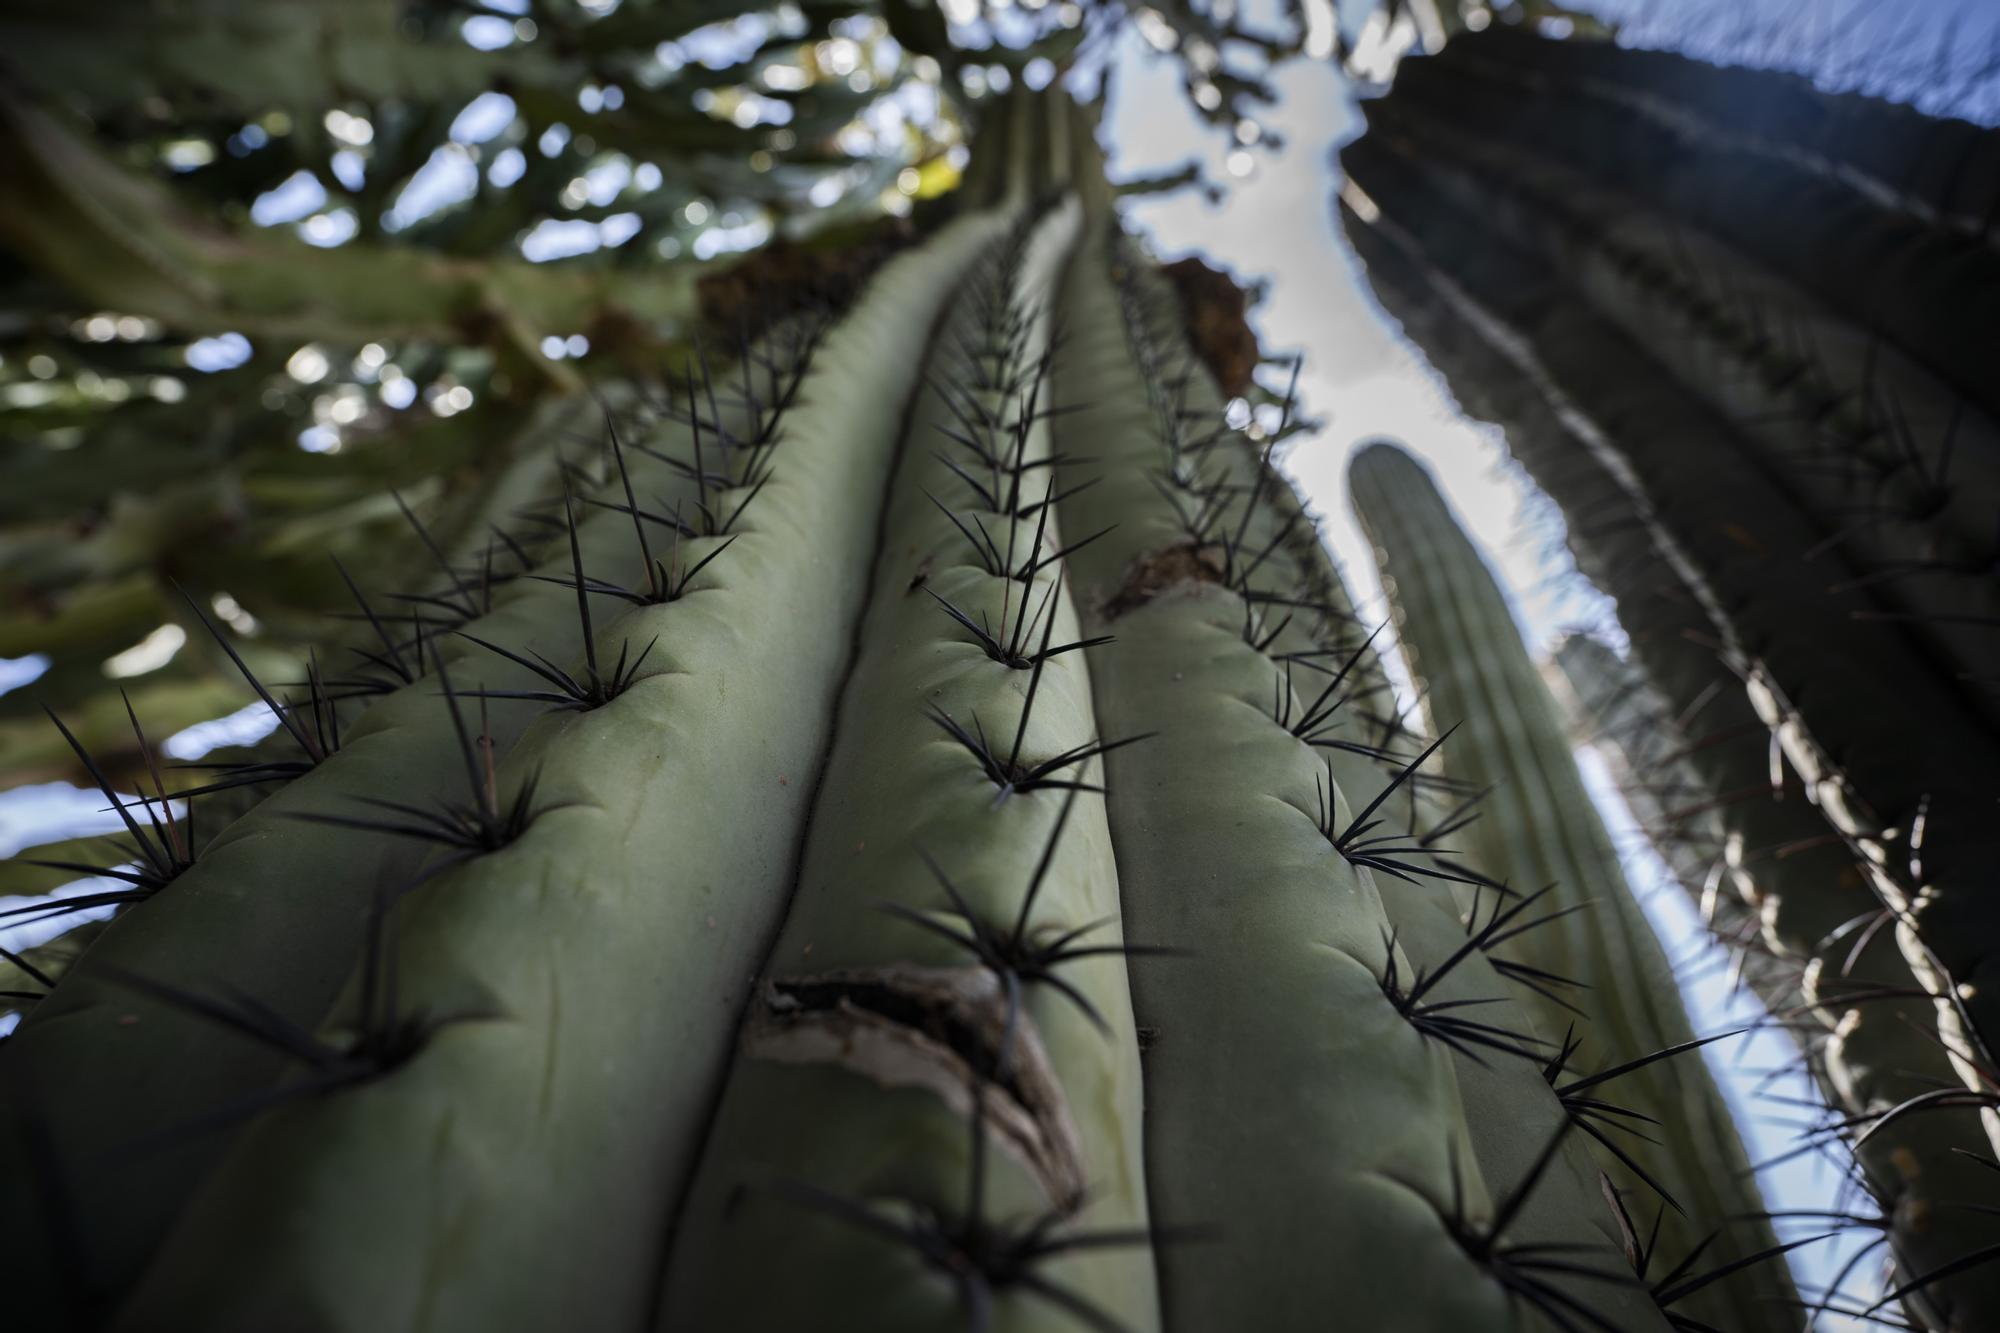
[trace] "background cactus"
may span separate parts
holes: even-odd
[[[1342,212],[1376,288],[1475,411],[1506,423],[1511,452],[1564,510],[1580,567],[1615,596],[1637,660],[1675,713],[1729,835],[1729,871],[1791,957],[1814,960],[1812,1003],[1842,1013],[1823,1055],[1846,1131],[1873,1148],[1927,1120],[1905,1157],[1876,1158],[1868,1173],[1926,1319],[1976,1326],[1986,1305],[1985,1175],[1943,1144],[1989,1159],[1978,1110],[1991,1100],[1991,1062],[1979,1033],[1988,934],[1975,918],[1990,822],[1974,810],[1994,771],[1981,658],[1990,532],[1963,564],[1951,555],[1954,506],[1992,508],[1978,469],[1937,471],[1963,421],[1974,438],[1990,427],[1983,402],[1960,391],[1949,352],[1854,310],[1830,275],[1788,270],[1772,256],[1809,250],[1779,211],[1722,206],[1718,184],[1748,152],[1772,181],[1808,174],[1796,197],[1838,192],[1845,217],[1912,238],[1893,262],[1947,266],[1975,288],[1988,281],[1976,231],[1940,223],[1777,132],[1801,117],[1768,114],[1750,137],[1703,138],[1688,127],[1732,115],[1693,90],[1719,84],[1682,62],[1588,46],[1542,58],[1541,45],[1513,34],[1461,43],[1436,62],[1412,62],[1394,93],[1369,107],[1373,131],[1342,154],[1352,181]],[[1718,82],[1769,104],[1801,99],[1835,117],[1910,128],[1904,112],[1738,71]],[[1855,261],[1845,271],[1951,320],[1966,316],[1942,285]],[[1910,1044],[1911,999],[1928,1000],[1957,1076],[1941,1088],[1936,1058]],[[1793,771],[1773,779],[1756,734],[1768,729]],[[1857,242],[1856,224],[1815,220],[1812,233]],[[1944,126],[1936,134],[1975,151],[1990,135]],[[1567,98],[1607,98],[1617,106],[1586,117]],[[1912,742],[1943,721],[1952,744]],[[1976,347],[1993,332],[1977,319],[1964,335]],[[1511,53],[1505,94],[1490,63]],[[1629,72],[1646,97],[1612,89]],[[1892,936],[1903,960],[1877,957]]]
[[[1641,1218],[1665,1208],[1675,1217],[1659,1234],[1674,1249],[1700,1242],[1716,1219],[1752,1217],[1761,1210],[1747,1159],[1719,1092],[1690,1046],[1694,1039],[1669,968],[1572,760],[1555,705],[1519,640],[1505,599],[1421,465],[1391,444],[1362,448],[1350,468],[1355,513],[1373,542],[1394,613],[1396,640],[1415,680],[1434,731],[1450,729],[1445,771],[1482,792],[1478,818],[1451,840],[1477,851],[1474,861],[1510,886],[1512,900],[1469,900],[1474,918],[1518,905],[1527,920],[1550,919],[1495,948],[1498,956],[1530,981],[1521,999],[1560,1072],[1551,1078],[1557,1089],[1602,1070],[1632,1068],[1573,1097],[1603,1102],[1572,1115]],[[1792,1326],[1796,1299],[1776,1269],[1750,1270],[1743,1280],[1694,1295],[1687,1313],[1709,1324],[1743,1328]],[[1749,1227],[1719,1243],[1752,1254],[1776,1243],[1768,1228]]]

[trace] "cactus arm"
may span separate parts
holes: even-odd
[[[204,1192],[121,1317],[125,1327],[260,1327],[282,1309],[336,1328],[610,1326],[642,1319],[664,1208],[710,1100],[743,989],[777,911],[802,808],[802,785],[827,724],[833,676],[859,597],[849,573],[866,555],[877,502],[870,479],[910,382],[930,311],[995,224],[980,216],[952,226],[927,250],[895,260],[815,354],[765,485],[739,536],[696,595],[598,622],[602,655],[659,640],[630,686],[597,709],[539,718],[502,767],[503,790],[535,780],[539,814],[510,845],[435,878],[404,902],[393,930],[402,1006],[437,1017],[471,1012],[503,1015],[444,1027],[407,1060],[376,1078],[279,1111],[260,1122]],[[676,1053],[670,1062],[646,1053],[653,1042]]]
[[[1421,465],[1393,446],[1375,443],[1356,454],[1348,474],[1356,514],[1372,540],[1396,609],[1397,639],[1434,720],[1456,726],[1445,756],[1451,773],[1486,791],[1479,820],[1465,834],[1480,848],[1479,865],[1525,892],[1554,884],[1540,911],[1570,913],[1524,933],[1506,946],[1506,956],[1577,981],[1582,1020],[1561,1000],[1531,989],[1519,998],[1551,1036],[1574,1026],[1592,1066],[1615,1066],[1694,1039],[1665,954],[1654,936],[1573,762],[1551,697],[1525,651],[1501,591]],[[1671,1253],[1693,1248],[1708,1229],[1763,1211],[1748,1160],[1719,1091],[1697,1056],[1635,1069],[1606,1090],[1607,1099],[1652,1118],[1651,1143],[1615,1128],[1605,1134],[1675,1199],[1693,1222],[1665,1232]],[[1742,1328],[1791,1328],[1796,1294],[1776,1265],[1760,1265],[1693,1297],[1685,1314]],[[1777,1243],[1768,1226],[1729,1226],[1738,1253],[1754,1253]]]
[[[1595,457],[1590,441],[1601,428],[1556,384],[1522,333],[1534,320],[1500,311],[1531,309],[1541,277],[1444,208],[1422,209],[1390,164],[1351,149],[1345,159],[1360,190],[1344,205],[1348,232],[1367,264],[1372,284],[1442,368],[1472,412],[1507,425],[1509,449],[1566,511],[1570,542],[1586,574],[1619,596],[1619,612],[1650,677],[1705,739],[1736,744],[1700,744],[1692,753],[1718,791],[1747,792],[1765,783],[1765,723],[1715,655],[1707,606],[1655,553],[1646,524],[1620,473]],[[1843,991],[1925,989],[1884,930],[1853,964],[1845,986],[1837,979],[1849,956],[1833,933],[1867,910],[1873,897],[1855,860],[1827,836],[1826,822],[1789,781],[1783,800],[1735,799],[1721,806],[1742,857],[1736,872],[1751,883],[1767,926],[1800,957],[1825,958],[1824,1020],[1847,1037],[1828,1054],[1854,1076],[1834,1075],[1846,1114],[1876,1113],[1955,1077],[1940,1043],[1913,1047],[1908,1032],[1935,1026],[1921,1001],[1896,1006],[1840,1000]],[[1931,1273],[1993,1242],[1987,1223],[1961,1201],[1988,1208],[1996,1201],[1987,1171],[1967,1171],[1962,1154],[1991,1152],[1975,1109],[1898,1120],[1872,1137],[1861,1153],[1871,1188],[1882,1202],[1905,1274]],[[1992,1269],[1974,1269],[1945,1281],[1930,1297],[1965,1319],[1993,1306]],[[1639,409],[1619,420],[1648,423],[1663,414]],[[1443,272],[1434,256],[1453,254],[1456,276]]]
[[[878,1330],[937,1328],[977,1289],[1001,1329],[1065,1326],[1045,1297],[970,1263],[962,1290],[938,1267],[787,1194],[801,1187],[833,1193],[886,1218],[911,1210],[954,1221],[973,1208],[966,1074],[1007,1038],[1005,975],[907,913],[964,934],[974,920],[1008,930],[1045,854],[1029,933],[1044,938],[1077,931],[1086,947],[1119,950],[1117,874],[1098,796],[1052,787],[1001,788],[935,720],[941,714],[1004,745],[1026,718],[1023,755],[1038,758],[1102,740],[1092,717],[1086,653],[1072,650],[1027,668],[996,661],[939,602],[1008,638],[1025,597],[1034,641],[1063,646],[1081,638],[1055,562],[1025,581],[995,576],[957,525],[972,518],[1019,567],[1032,550],[1049,556],[1076,539],[1042,511],[1051,468],[1043,423],[1027,432],[1018,468],[1003,469],[1001,508],[992,508],[937,453],[992,482],[945,432],[963,430],[952,408],[978,394],[999,416],[1020,419],[1050,405],[1033,370],[1047,346],[1049,282],[1073,240],[1080,212],[1073,201],[1051,211],[1012,257],[962,295],[941,331],[894,470],[869,610],[813,811],[794,903],[769,961],[671,1256],[659,1328],[823,1326]],[[1016,980],[1019,1009],[1012,1056],[1024,1077],[985,1118],[983,1220],[1056,1215],[1066,1230],[1135,1232],[1139,1240],[1035,1267],[1035,1272],[1127,1330],[1158,1327],[1140,1148],[1139,1056],[1122,960],[1112,952]],[[906,1035],[942,1021],[944,1006],[913,987],[962,987],[981,1054],[951,1054]],[[899,990],[918,1015],[886,1025],[867,1007],[866,988]],[[1015,354],[980,367],[965,349],[994,346],[1018,319]],[[1078,766],[1058,779],[1096,783],[1094,766]],[[782,1281],[760,1281],[778,1255]],[[959,900],[947,899],[936,875],[952,880]],[[826,1004],[832,986],[855,998]],[[1014,390],[981,391],[997,377]]]
[[[1311,749],[1270,718],[1274,663],[1245,640],[1245,603],[1195,551],[1155,481],[1169,484],[1168,448],[1127,333],[1101,242],[1072,264],[1065,305],[1071,352],[1063,367],[1080,408],[1057,420],[1058,439],[1096,458],[1103,479],[1062,502],[1071,528],[1119,525],[1071,562],[1087,631],[1119,636],[1093,667],[1101,725],[1117,731],[1159,729],[1146,747],[1108,756],[1110,813],[1131,937],[1195,949],[1185,971],[1165,962],[1132,975],[1138,1021],[1155,1032],[1147,1051],[1149,1189],[1158,1219],[1223,1227],[1215,1242],[1161,1251],[1162,1299],[1168,1327],[1288,1327],[1337,1302],[1360,1326],[1510,1326],[1534,1316],[1486,1278],[1453,1235],[1453,1220],[1475,1231],[1494,1215],[1448,1053],[1409,1025],[1384,994],[1390,923],[1370,872],[1347,864],[1316,825],[1312,805],[1326,775]],[[1202,456],[1247,492],[1258,463],[1245,445],[1225,437]],[[1186,370],[1159,362],[1149,374],[1164,396]],[[1259,505],[1257,549],[1279,524]],[[1319,1021],[1271,1022],[1272,1013],[1318,1015]],[[1642,1296],[1627,1323],[1648,1328]],[[1258,1218],[1240,1238],[1230,1218]],[[1403,978],[1412,959],[1396,949]]]

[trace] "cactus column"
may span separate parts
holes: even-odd
[[[750,977],[784,902],[810,775],[821,751],[876,529],[882,469],[935,312],[1000,222],[977,212],[890,266],[817,351],[779,438],[740,450],[723,476],[716,422],[705,425],[704,454],[679,456],[711,513],[742,516],[730,548],[689,595],[600,621],[599,661],[652,649],[617,686],[537,719],[498,775],[503,793],[533,792],[524,829],[410,894],[396,913],[389,959],[405,1011],[452,1022],[369,1078],[264,1117],[205,1188],[120,1320],[123,1328],[269,1328],[280,1316],[349,1329],[636,1326],[650,1301],[673,1184],[688,1172]],[[630,580],[636,561],[590,573]],[[716,538],[686,542],[698,559]]]
[[[1479,819],[1461,836],[1478,850],[1477,864],[1524,894],[1549,889],[1532,910],[1538,916],[1560,915],[1508,942],[1503,956],[1565,980],[1530,991],[1523,1001],[1550,1038],[1574,1029],[1578,1054],[1556,1086],[1603,1068],[1624,1065],[1694,1040],[1666,958],[1632,890],[1570,753],[1552,698],[1521,642],[1504,596],[1422,466],[1393,445],[1376,443],[1355,455],[1349,477],[1355,512],[1371,538],[1395,612],[1396,637],[1436,730],[1452,728],[1444,753],[1447,772],[1483,790]],[[1664,1201],[1697,1221],[1664,1231],[1671,1250],[1689,1248],[1722,1219],[1747,1218],[1763,1208],[1726,1106],[1699,1056],[1691,1052],[1623,1074],[1592,1094],[1627,1112],[1581,1118],[1641,1217]],[[1778,1267],[1769,1264],[1691,1299],[1687,1313],[1708,1323],[1735,1328],[1793,1328],[1795,1295]],[[1768,1229],[1747,1223],[1731,1229],[1740,1254],[1774,1244]]]
[[[1518,1061],[1500,1072],[1513,1117],[1472,1127],[1438,993],[1416,993],[1421,968],[1445,961],[1436,933],[1396,944],[1389,900],[1412,886],[1380,878],[1348,832],[1391,777],[1371,764],[1358,791],[1329,783],[1306,705],[1360,640],[1326,592],[1311,527],[1251,441],[1219,424],[1222,401],[1203,371],[1185,358],[1165,291],[1101,223],[1065,281],[1069,355],[1058,366],[1057,446],[1090,456],[1097,479],[1060,502],[1070,529],[1114,528],[1070,560],[1087,632],[1117,635],[1092,665],[1101,726],[1115,734],[1158,729],[1155,739],[1107,757],[1109,812],[1131,938],[1191,951],[1133,969],[1134,1011],[1147,1031],[1147,1175],[1156,1220],[1216,1226],[1214,1238],[1160,1249],[1163,1314],[1170,1328],[1308,1327],[1336,1308],[1358,1327],[1534,1327],[1549,1300],[1574,1300],[1625,1330],[1665,1325],[1615,1249],[1613,1216],[1566,1151],[1546,1160],[1560,1112],[1532,1066]],[[1555,1234],[1597,1278],[1541,1271],[1513,1246]],[[1491,1173],[1476,1141],[1485,1128],[1512,1135],[1526,1174]],[[1343,728],[1383,706],[1362,691],[1341,701]],[[1286,684],[1288,659],[1312,685]]]
[[[1393,94],[1370,109],[1379,127],[1343,154],[1364,211],[1445,272],[1505,331],[1513,356],[1531,356],[1574,414],[1594,424],[1589,446],[1630,497],[1630,515],[1701,603],[1708,630],[1839,836],[1856,844],[1916,973],[1939,999],[1940,1021],[1972,1084],[1992,1065],[1985,1034],[2000,1029],[2000,922],[1982,885],[2000,847],[1984,794],[2000,772],[2000,742],[1983,661],[1948,646],[1992,634],[1990,561],[2000,554],[1989,524],[1961,550],[1957,515],[1991,514],[1995,501],[1990,460],[1943,470],[1958,437],[1992,439],[1995,429],[1948,353],[1994,345],[1991,320],[1941,344],[1902,322],[1885,338],[1877,328],[1822,356],[1784,325],[1757,330],[1758,304],[1729,316],[1727,299],[1704,315],[1740,353],[1724,374],[1694,374],[1684,338],[1629,310],[1621,271],[1643,276],[1662,267],[1639,250],[1607,263],[1604,218],[1567,215],[1547,189],[1513,189],[1479,141],[1520,129],[1459,83],[1413,73],[1408,97]],[[1732,384],[1763,378],[1766,392],[1809,369],[1855,400],[1816,408],[1836,429],[1832,456],[1795,447],[1776,457]],[[1759,272],[1744,234],[1786,216],[1752,210],[1688,230],[1696,253],[1729,256],[1728,272]],[[1962,286],[1940,282],[1940,260],[1924,269],[1936,309],[1989,311],[1995,271],[1983,246],[1961,256]],[[1920,484],[1876,466],[1883,436],[1897,436],[1896,397],[1937,428],[1896,444]],[[1815,474],[1833,466],[1876,479],[1844,518],[1831,510]],[[1652,285],[1659,301],[1683,306],[1701,294],[1704,265]],[[1509,163],[1570,153],[1552,133],[1505,146]],[[1855,276],[1886,272],[1902,253],[1849,258]],[[1569,154],[1604,198],[1602,155]],[[1644,245],[1670,245],[1682,219],[1670,217]],[[1832,305],[1824,274],[1792,278]],[[1878,372],[1902,383],[1885,407],[1875,379]],[[1464,152],[1439,148],[1460,131],[1476,142]],[[1632,138],[1625,156],[1647,159],[1649,139]],[[1469,233],[1470,246],[1441,246],[1444,231]],[[1521,102],[1557,97],[1545,79]],[[1689,178],[1725,169],[1696,159]]]

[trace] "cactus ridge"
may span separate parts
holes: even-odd
[[[589,622],[601,680],[616,657],[607,644],[660,642],[624,690],[590,711],[543,710],[498,771],[503,793],[537,778],[539,814],[517,840],[436,875],[397,905],[390,928],[402,1003],[431,1013],[504,1012],[506,1019],[453,1026],[388,1075],[259,1119],[197,1199],[123,1317],[139,1327],[170,1321],[190,1303],[254,1327],[272,1300],[302,1300],[333,1322],[390,1327],[427,1296],[420,1267],[432,1221],[418,1208],[390,1228],[343,1228],[340,1209],[364,1206],[367,1189],[342,1186],[340,1207],[314,1219],[332,1249],[299,1236],[235,1235],[264,1199],[392,1173],[424,1184],[436,1206],[485,1232],[477,1263],[536,1271],[525,1211],[471,1203],[525,1190],[542,1200],[567,1198],[609,1281],[576,1273],[534,1285],[535,1301],[573,1301],[604,1311],[643,1306],[647,1286],[632,1259],[660,1223],[657,1186],[634,1195],[630,1163],[613,1174],[597,1150],[605,1128],[669,1180],[688,1162],[688,1128],[703,1112],[732,1008],[688,1004],[755,951],[775,907],[770,888],[802,812],[795,796],[764,797],[769,769],[798,769],[824,725],[825,686],[810,683],[843,636],[846,599],[825,573],[796,574],[817,545],[852,548],[870,508],[810,501],[857,487],[839,475],[841,452],[866,447],[884,412],[868,395],[895,392],[897,357],[870,368],[866,349],[896,346],[892,302],[924,302],[923,283],[966,253],[964,228],[884,271],[889,290],[856,308],[815,352],[783,425],[774,427],[769,393],[736,404],[710,377],[676,411],[700,422],[662,424],[681,469],[629,450],[596,480],[607,506],[585,516],[559,497],[539,525],[561,552],[523,592],[566,621],[574,648],[541,655],[581,679],[590,667],[581,639],[592,569],[646,567],[631,508],[692,515],[680,551],[691,563],[741,533],[685,597]],[[632,1036],[636,1008],[697,1058],[662,1089],[664,1071],[611,1056]],[[219,1299],[201,1253],[220,1245],[263,1252],[261,1283]],[[536,1172],[499,1181],[482,1166],[547,1119],[553,1151],[535,1150]],[[768,813],[719,839],[689,834],[719,798],[749,809],[752,790]],[[477,1320],[496,1287],[466,1279],[444,1282],[440,1318]],[[506,674],[534,690],[535,673],[472,645],[481,690],[498,694]],[[775,745],[740,746],[745,707],[792,720]],[[713,939],[687,938],[678,903],[691,893],[708,899]],[[783,591],[747,621],[724,617],[749,582]],[[542,1057],[560,1049],[588,1072],[534,1088]],[[364,1292],[342,1286],[359,1247],[384,1279]],[[434,1134],[449,1106],[448,1151],[435,1167],[416,1168]],[[597,990],[650,986],[653,1004],[598,1003]],[[827,399],[851,404],[852,445],[831,434],[844,409],[801,410]],[[642,889],[666,865],[679,892]],[[551,1171],[571,1182],[563,1193],[535,1182]],[[726,903],[704,885],[744,884]],[[595,1123],[591,1134],[561,1134],[559,1124]],[[580,950],[588,966],[547,970]],[[643,929],[647,916],[674,923],[663,933]],[[777,683],[802,670],[808,689]],[[647,820],[624,824],[641,800]]]
[[[1659,1326],[1612,1247],[1537,1061],[1496,1061],[1482,1119],[1532,1137],[1508,1170],[1489,1177],[1471,1104],[1461,1100],[1466,1072],[1481,1066],[1454,1055],[1399,1014],[1382,983],[1399,988],[1462,943],[1462,932],[1440,912],[1404,923],[1392,902],[1423,886],[1450,883],[1420,874],[1379,898],[1368,868],[1349,864],[1321,828],[1374,837],[1389,801],[1354,817],[1340,793],[1414,790],[1419,769],[1393,745],[1403,726],[1390,696],[1358,667],[1310,708],[1271,682],[1314,675],[1313,695],[1340,673],[1367,634],[1330,577],[1309,518],[1280,480],[1263,441],[1246,440],[1221,420],[1221,403],[1173,329],[1172,301],[1131,256],[1102,248],[1079,251],[1066,281],[1071,352],[1058,371],[1091,386],[1090,406],[1057,422],[1058,435],[1090,440],[1104,479],[1065,503],[1065,519],[1087,529],[1119,523],[1071,566],[1087,625],[1119,636],[1092,670],[1099,710],[1111,725],[1159,731],[1148,745],[1108,757],[1107,799],[1135,938],[1196,945],[1204,980],[1198,990],[1178,981],[1173,964],[1133,971],[1138,1021],[1158,1031],[1148,1047],[1148,1172],[1156,1213],[1190,1220],[1233,1217],[1235,1191],[1252,1190],[1260,1216],[1273,1219],[1254,1247],[1224,1232],[1211,1244],[1159,1251],[1168,1322],[1204,1328],[1220,1319],[1286,1327],[1332,1282],[1359,1323],[1457,1320],[1470,1327],[1545,1317],[1557,1326],[1584,1325],[1562,1304],[1574,1300],[1619,1328]],[[1311,1027],[1278,1037],[1268,1056],[1281,1062],[1286,1093],[1249,1112],[1216,1103],[1221,1087],[1253,1075],[1207,1069],[1231,1014],[1268,1007],[1334,1006],[1341,1036]],[[1426,1069],[1425,1099],[1389,1127],[1366,1113],[1376,1059]],[[1545,1239],[1579,1240],[1579,1225],[1607,1260],[1608,1284],[1542,1266]],[[1465,1008],[1490,1001],[1496,980],[1476,948],[1431,983]],[[1420,1252],[1424,1272],[1489,1271],[1466,1286],[1441,1280],[1419,1293],[1394,1280]],[[1320,749],[1304,737],[1333,738],[1327,704],[1343,698],[1354,750]],[[1165,776],[1190,763],[1222,767],[1198,799]],[[1274,1141],[1301,1143],[1281,1181],[1249,1145]],[[1337,1221],[1351,1212],[1337,1198],[1368,1198],[1377,1234],[1354,1235]],[[1422,1153],[1404,1135],[1419,1104],[1438,1119]],[[1323,1141],[1328,1123],[1373,1127],[1366,1141]],[[1321,752],[1354,761],[1330,793]],[[1554,1137],[1560,1167],[1531,1171],[1533,1154]],[[1392,1271],[1367,1257],[1379,1243],[1403,1256]],[[1206,1160],[1191,1163],[1172,1146],[1198,1139]],[[1506,1202],[1496,1233],[1490,1178]],[[1397,1202],[1378,1197],[1376,1181],[1397,1181]],[[1139,412],[1129,400],[1145,386],[1151,401]]]
[[[790,909],[672,1245],[662,1326],[702,1325],[729,1316],[776,1326],[835,1308],[837,1327],[915,1327],[944,1301],[1011,1327],[1050,1301],[1090,1327],[1154,1327],[1150,1232],[1136,1165],[1137,1049],[1122,972],[1129,948],[1116,931],[1117,893],[1093,771],[1100,755],[1128,743],[1094,736],[1084,646],[1061,590],[1067,543],[1052,501],[1065,460],[1049,449],[1047,375],[1056,334],[1042,289],[1071,242],[1078,211],[1074,202],[1030,209],[968,279],[938,332],[893,465],[871,596]],[[787,1288],[746,1299],[733,1274],[773,1249],[799,1255],[806,1235],[824,1239],[827,1253],[799,1257]],[[914,1253],[925,1280],[887,1268],[898,1249]],[[924,1146],[890,1159],[876,1137]],[[950,909],[924,907],[942,887]],[[921,1032],[957,1033],[946,1046]]]

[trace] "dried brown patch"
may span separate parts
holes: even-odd
[[[741,261],[697,280],[697,296],[703,323],[723,338],[758,337],[772,325],[802,311],[845,304],[882,262],[921,238],[907,219],[886,218],[860,228],[846,229],[802,243],[780,240],[756,250]]]
[[[1247,320],[1249,301],[1246,293],[1227,272],[1212,267],[1198,257],[1191,257],[1163,266],[1162,273],[1172,283],[1179,297],[1186,336],[1225,394],[1234,398],[1248,392],[1260,357],[1256,337]]]
[[[1189,543],[1180,543],[1142,556],[1133,563],[1116,593],[1104,606],[1105,618],[1114,620],[1175,588],[1192,584],[1220,584],[1223,580],[1222,558],[1217,551]]]
[[[957,1115],[971,1115],[974,1069],[989,1070],[1005,1031],[1006,1007],[1003,989],[989,970],[897,966],[774,979],[764,986],[745,1034],[745,1054],[752,1058],[799,1064],[834,1064],[886,1087],[920,1089],[936,1095]],[[987,1083],[982,1111],[990,1141],[1014,1158],[1040,1182],[1052,1202],[1067,1208],[1081,1201],[1087,1181],[1081,1138],[1032,1019],[1023,1012],[1018,1016],[1005,1079]]]

